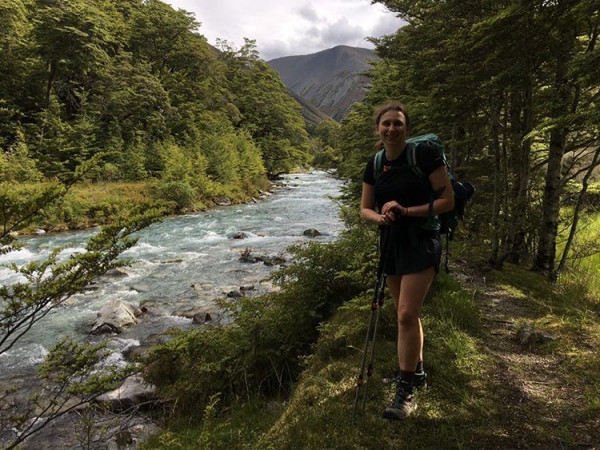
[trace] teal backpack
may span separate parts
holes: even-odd
[[[453,210],[437,215],[433,215],[433,208],[434,194],[432,190],[429,205],[429,216],[423,228],[430,230],[436,230],[446,236],[446,247],[448,247],[448,242],[453,239],[455,231],[458,226],[459,221],[464,219],[466,206],[475,192],[475,186],[469,182],[459,182],[447,161],[443,144],[437,135],[430,133],[422,135],[407,139],[408,146],[406,150],[408,163],[414,173],[420,177],[425,178],[426,176],[417,165],[417,156],[419,147],[423,145],[435,148],[439,153],[447,169],[454,193],[455,205]],[[383,171],[383,156],[386,149],[382,149],[375,155],[374,162],[374,178],[376,179]],[[445,270],[449,273],[448,262],[448,250],[446,250]]]

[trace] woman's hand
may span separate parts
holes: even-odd
[[[400,206],[397,202],[393,200],[388,202],[383,205],[381,209],[381,213],[384,215],[388,213],[389,212],[393,212]]]
[[[393,200],[384,204],[381,211],[382,214],[394,213],[396,215],[400,216],[405,215],[406,208],[399,204],[397,201]]]
[[[389,225],[395,221],[396,215],[391,211],[390,211],[385,214],[380,214],[379,221],[378,225]]]

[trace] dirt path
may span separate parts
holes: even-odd
[[[486,284],[484,276],[469,276],[466,284],[477,292],[476,299],[481,309],[483,334],[481,342],[486,353],[490,355],[494,363],[487,372],[488,379],[486,389],[492,392],[499,403],[495,417],[497,442],[488,442],[492,447],[501,442],[503,446],[494,448],[585,449],[600,449],[600,418],[580,413],[585,391],[585,380],[581,380],[575,384],[564,376],[570,362],[559,352],[545,350],[537,345],[522,344],[517,336],[521,326],[541,317],[540,307],[526,298],[517,297],[502,289]]]

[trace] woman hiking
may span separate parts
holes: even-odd
[[[432,147],[421,145],[415,151],[416,164],[425,177],[419,175],[409,164],[407,157],[407,140],[410,130],[409,116],[404,106],[396,101],[390,101],[377,108],[374,115],[375,131],[379,138],[376,148],[385,150],[380,164],[376,168],[375,156],[369,159],[363,177],[361,204],[361,216],[368,222],[379,226],[383,267],[388,287],[396,308],[398,329],[397,344],[399,375],[396,381],[396,393],[392,404],[384,410],[383,417],[390,419],[404,419],[417,408],[413,397],[413,388],[426,384],[426,375],[423,369],[423,332],[420,315],[424,300],[440,265],[442,247],[439,232],[423,226],[435,215],[451,210],[454,206],[454,197],[446,166],[441,155]]]

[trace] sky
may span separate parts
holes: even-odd
[[[202,24],[198,31],[205,36],[210,44],[215,45],[218,38],[227,40],[229,44],[238,49],[244,45],[244,37],[255,40],[261,58],[267,61],[279,57],[311,54],[339,45],[346,45],[355,47],[374,48],[365,37],[378,37],[395,32],[403,23],[395,14],[390,12],[381,4],[373,4],[368,0],[163,0],[175,9],[181,9],[194,13],[196,20]]]

